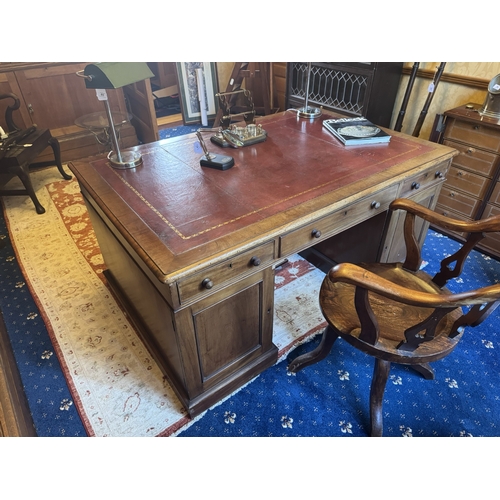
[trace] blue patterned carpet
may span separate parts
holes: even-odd
[[[173,127],[166,128],[159,130],[159,138],[160,140],[184,135],[194,133],[201,128],[210,128],[213,126],[209,123],[207,127],[203,127],[200,123],[192,125],[181,125]]]
[[[289,374],[286,369],[288,362],[284,361],[266,371],[232,397],[210,410],[179,436],[366,436],[369,421],[368,397],[373,365],[373,360],[339,339],[327,359],[294,375]],[[448,357],[434,364],[436,379],[429,382],[405,367],[394,366],[386,389],[384,405],[384,436],[500,436],[500,378],[499,365],[500,345],[498,313],[494,312],[481,326],[469,330],[455,351]],[[5,244],[0,250],[0,304],[38,436],[82,436],[86,435],[39,311],[24,282],[24,278],[15,258],[2,212],[0,219],[0,237]],[[500,263],[474,250],[469,258],[464,278],[448,286],[455,292],[497,282],[500,278]],[[431,230],[424,243],[423,260],[436,262],[459,247],[456,242]],[[315,340],[294,350],[290,358],[313,348],[319,340]],[[426,269],[431,274],[438,269],[429,264]]]
[[[356,350],[341,339],[337,340],[329,356],[321,362],[311,366],[294,375],[287,372],[287,363],[300,354],[311,350],[320,342],[319,338],[294,350],[287,360],[269,369],[248,386],[225,402],[210,410],[202,419],[180,434],[184,436],[310,436],[328,437],[367,436],[369,425],[369,391],[373,369],[373,358]],[[432,381],[426,380],[407,367],[393,364],[384,399],[384,436],[423,437],[500,436],[500,342],[498,313],[494,312],[482,325],[468,331],[462,341],[451,355],[433,364],[437,378]],[[500,278],[500,263],[474,250],[469,258],[465,275],[447,288],[459,292],[498,282]],[[457,242],[431,230],[426,239],[423,251],[424,263],[431,260],[437,264],[427,264],[426,271],[430,274],[437,272],[439,261],[460,247]]]

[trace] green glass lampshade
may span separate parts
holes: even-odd
[[[115,89],[150,78],[155,77],[146,62],[101,62],[87,65],[84,70],[85,82],[86,88],[93,89]]]

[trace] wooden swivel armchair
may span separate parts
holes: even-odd
[[[35,125],[23,130],[16,126],[13,119],[13,111],[20,108],[20,100],[15,94],[0,94],[0,100],[9,98],[15,101],[6,108],[5,119],[8,137],[0,140],[0,177],[6,177],[8,182],[13,176],[18,176],[26,189],[10,190],[0,189],[0,196],[28,195],[33,202],[37,213],[42,214],[46,211],[39,201],[33,188],[29,172],[31,167],[38,167],[56,165],[63,178],[68,180],[72,177],[64,172],[62,165],[59,142],[53,137],[48,129],[38,130]],[[54,155],[54,160],[34,163],[35,159],[50,145]]]
[[[404,263],[383,264],[379,263],[354,265],[347,263],[337,264],[325,277],[319,295],[321,309],[328,323],[319,346],[314,350],[298,357],[291,362],[288,368],[289,372],[296,372],[325,358],[329,353],[336,339],[340,336],[353,346],[376,358],[370,396],[371,436],[383,436],[382,411],[383,396],[392,362],[409,365],[428,379],[434,379],[434,373],[429,363],[447,356],[457,345],[463,335],[465,326],[476,326],[492,313],[499,304],[500,294],[500,284],[494,285],[471,291],[454,294],[445,288],[447,281],[460,275],[466,258],[477,242],[484,237],[483,233],[500,231],[500,216],[472,222],[459,221],[442,216],[407,199],[398,199],[391,204],[390,210],[406,210],[404,233],[407,255]],[[459,251],[443,260],[439,272],[433,277],[420,270],[421,260],[420,249],[414,237],[415,220],[417,215],[435,226],[470,234]],[[471,306],[466,313],[462,311],[462,306]]]

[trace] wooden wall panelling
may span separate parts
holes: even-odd
[[[14,73],[6,72],[8,73],[0,73],[0,94],[9,93],[14,93],[22,100],[22,94],[16,79]],[[27,109],[25,106],[21,106],[19,110],[15,112],[13,118],[16,125],[21,128],[28,128],[31,124],[31,119]],[[8,99],[0,100],[0,125],[7,133],[7,129],[5,121],[5,112],[7,107],[12,104],[12,100]]]
[[[15,124],[23,129],[35,124],[40,128],[50,128],[52,135],[60,141],[63,162],[103,152],[105,148],[97,142],[92,132],[75,125],[75,119],[94,112],[104,112],[104,104],[97,99],[95,90],[87,89],[83,78],[78,77],[76,73],[85,68],[86,63],[0,63],[0,93],[13,92],[21,99],[21,108],[14,113]],[[127,113],[127,108],[122,88],[107,91],[112,112]],[[138,145],[138,141],[134,127],[129,123],[120,128],[121,148]],[[9,102],[0,101],[0,125],[4,122],[5,109]],[[52,160],[52,151],[48,147],[40,157],[40,161]]]
[[[286,91],[286,63],[282,62],[276,62],[272,64],[272,70],[273,76],[272,83],[273,87],[272,98],[272,108],[279,108],[279,111],[285,111]]]
[[[22,96],[31,114],[33,122],[41,128],[57,129],[74,124],[75,119],[84,115],[95,112],[104,111],[103,103],[97,99],[95,90],[86,89],[84,79],[77,76],[76,72],[85,68],[86,64],[72,64],[60,66],[39,68],[17,71],[16,77],[22,92]],[[127,112],[122,92],[118,90],[108,90],[108,98],[112,111]]]

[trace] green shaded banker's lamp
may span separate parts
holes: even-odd
[[[106,92],[106,89],[115,89],[147,79],[154,76],[146,63],[136,62],[127,63],[123,62],[104,62],[87,65],[83,71],[76,74],[79,76],[85,78],[85,84],[87,89],[95,89],[98,100],[104,101],[106,111],[111,133],[111,137],[113,149],[108,155],[108,159],[113,167],[120,169],[134,168],[142,163],[142,156],[136,151],[129,151],[121,152],[119,146],[116,132]]]

